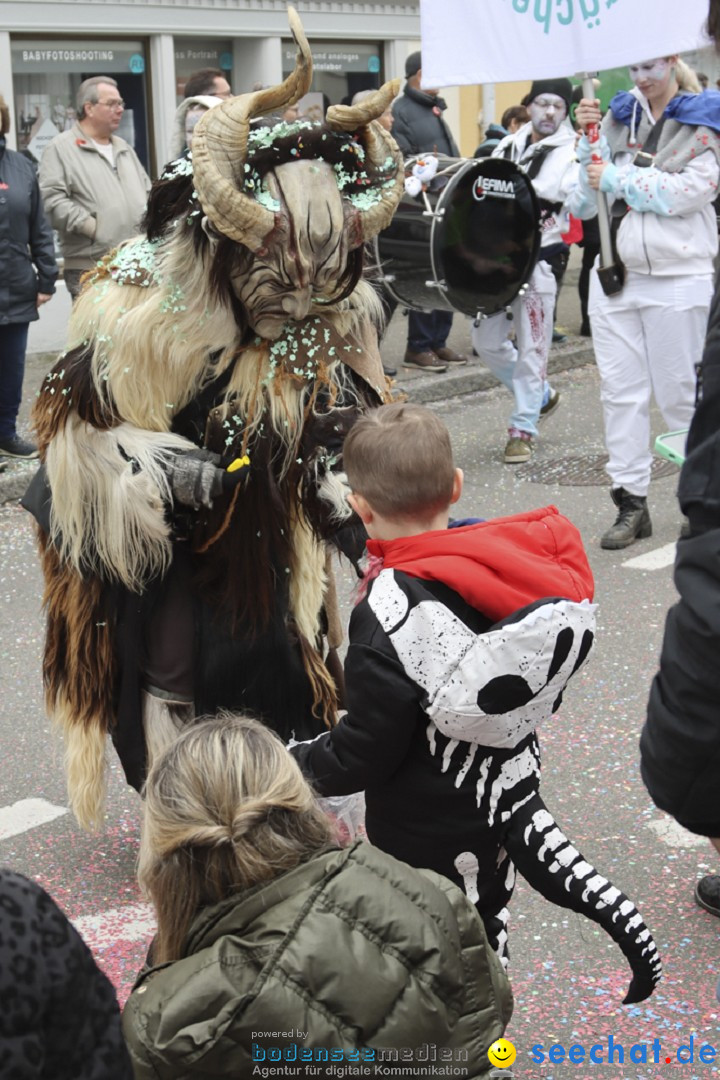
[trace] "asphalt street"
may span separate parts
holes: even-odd
[[[543,426],[533,466],[545,466],[551,482],[538,483],[531,470],[501,464],[510,397],[500,388],[432,403],[451,429],[458,464],[465,471],[465,488],[457,515],[492,517],[553,503],[580,527],[595,575],[599,627],[596,647],[588,664],[570,684],[561,710],[541,731],[544,799],[567,834],[588,859],[636,902],[655,936],[664,961],[664,978],[650,1002],[622,1008],[630,972],[618,948],[592,923],[548,904],[520,881],[510,907],[511,976],[516,998],[515,1014],[507,1034],[519,1053],[510,1075],[529,1079],[606,1077],[631,1080],[677,1075],[690,1079],[720,1074],[720,1066],[699,1063],[698,1048],[706,1042],[720,1050],[719,1007],[715,994],[720,970],[720,921],[696,908],[691,892],[697,876],[720,869],[709,845],[677,828],[650,803],[639,776],[637,742],[659,650],[665,613],[673,602],[672,559],[680,522],[673,471],[651,483],[652,537],[620,552],[602,552],[597,541],[615,515],[603,478],[590,468],[603,454],[597,370],[589,365],[553,375],[562,406]],[[97,836],[82,833],[67,812],[61,749],[43,709],[40,662],[43,634],[40,575],[29,516],[11,501],[0,508],[0,742],[3,764],[0,776],[0,861],[42,882],[75,921],[125,999],[151,937],[152,919],[133,881],[139,834],[139,799],[124,783],[111,753],[106,826]],[[624,1061],[607,1064],[535,1064],[530,1047],[603,1045],[606,1062],[608,1037],[624,1047]],[[630,1047],[659,1040],[659,1064],[629,1061]],[[694,1064],[676,1064],[676,1050],[694,1039]],[[581,483],[567,484],[569,458],[581,458]],[[347,615],[352,579],[343,568],[340,589]]]

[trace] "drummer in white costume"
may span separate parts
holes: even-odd
[[[550,390],[545,403],[547,365],[552,336],[557,284],[549,260],[567,250],[560,235],[568,228],[564,205],[578,178],[579,165],[575,157],[575,133],[567,120],[573,87],[568,79],[534,81],[529,97],[530,122],[500,142],[492,156],[506,158],[525,168],[541,201],[541,247],[539,259],[524,295],[517,297],[511,306],[517,348],[509,339],[511,325],[505,312],[482,320],[473,327],[472,340],[475,351],[491,370],[514,394],[515,408],[510,419],[504,455],[505,464],[518,464],[530,460],[541,412],[547,416],[559,403],[559,393]]]
[[[616,94],[602,123],[601,164],[592,164],[588,141],[582,138],[577,151],[582,163],[579,186],[569,205],[578,218],[596,213],[596,189],[608,194],[617,223],[617,255],[625,267],[625,282],[619,294],[605,296],[596,273],[591,276],[589,310],[594,349],[600,376],[611,495],[618,509],[615,522],[601,537],[601,547],[616,550],[652,534],[647,500],[652,460],[650,445],[650,402],[653,394],[669,431],[688,428],[695,407],[695,364],[700,362],[713,284],[713,260],[718,248],[717,221],[713,201],[717,196],[720,154],[720,94],[714,91],[701,92],[693,73],[675,55],[646,61],[630,67],[634,90]],[[600,119],[598,103],[582,99],[575,117],[582,128]]]

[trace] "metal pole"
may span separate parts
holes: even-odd
[[[613,252],[608,205],[604,193],[597,191],[598,224],[600,239],[600,263],[598,274],[602,287],[606,295],[613,295],[621,291],[624,281],[624,271],[622,265],[616,265]],[[602,163],[602,158],[599,152],[600,130],[598,123],[588,126],[587,135],[588,141],[593,149],[592,159],[594,163]],[[586,72],[579,76],[582,80],[583,97],[595,101],[595,91],[592,73]]]

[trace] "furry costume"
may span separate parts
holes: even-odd
[[[403,162],[394,142],[374,121],[398,90],[390,83],[357,107],[331,107],[324,123],[250,127],[250,120],[296,101],[310,88],[311,55],[296,13],[290,8],[290,23],[299,49],[295,71],[280,86],[229,100],[208,111],[196,125],[192,158],[169,165],[149,196],[145,235],[123,245],[93,271],[73,311],[67,351],[45,380],[33,415],[50,493],[49,518],[39,514],[47,616],[44,674],[48,710],[64,731],[70,804],[82,825],[97,824],[102,817],[106,734],[111,732],[129,781],[139,789],[146,771],[146,740],[160,747],[179,723],[221,707],[251,710],[284,735],[312,735],[335,721],[336,687],[323,660],[322,637],[338,644],[326,602],[328,541],[336,542],[349,513],[337,471],[344,434],[360,411],[384,401],[386,389],[373,322],[379,316],[373,290],[360,279],[363,243],[387,225],[402,192]]]

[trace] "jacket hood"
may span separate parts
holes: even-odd
[[[578,602],[592,599],[594,587],[593,577],[579,532],[553,505],[520,514],[479,523],[387,541],[369,540],[367,546],[370,555],[380,559],[384,569],[397,569],[417,578],[442,582],[456,591],[472,606],[494,620],[498,620],[544,597],[562,597]]]
[[[493,156],[500,156],[509,145],[513,147],[512,160],[517,161],[543,148],[565,146],[569,143],[574,143],[576,137],[575,133],[567,121],[563,120],[555,133],[544,138],[535,143],[530,142],[533,129],[532,122],[528,121],[518,131],[504,139],[497,148]]]
[[[185,118],[188,111],[195,107],[201,106],[205,109],[209,109],[221,103],[223,99],[210,95],[197,95],[183,100],[178,107],[173,120],[171,141],[169,147],[169,160],[175,160],[182,153],[186,146],[185,135]]]
[[[689,93],[681,93],[672,98],[664,110],[664,115],[680,123],[695,126],[704,126],[720,133],[720,92],[709,90],[699,94]],[[648,107],[646,100],[639,90],[635,88],[630,91],[619,91],[610,101],[610,110],[614,119],[626,127],[637,126],[639,121],[638,114]]]

